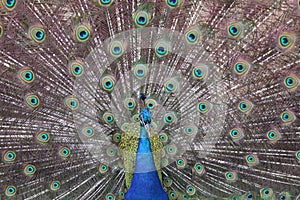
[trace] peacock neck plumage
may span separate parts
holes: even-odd
[[[141,113],[141,118],[140,135],[136,159],[136,163],[133,178],[129,189],[125,196],[125,200],[167,200],[168,196],[165,191],[164,191],[155,166],[151,149],[150,141],[148,137],[148,130],[150,129],[151,117],[149,109],[143,109]]]

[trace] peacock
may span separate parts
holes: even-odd
[[[300,0],[66,0],[0,0],[0,151],[1,155],[0,170],[0,199],[33,200],[168,200],[247,200],[300,200],[300,10]]]

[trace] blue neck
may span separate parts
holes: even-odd
[[[152,154],[151,147],[147,132],[144,126],[141,126],[139,143],[137,152],[135,169],[131,185],[128,191],[125,196],[125,200],[168,200],[168,196],[162,187],[161,182],[158,176],[154,162]]]

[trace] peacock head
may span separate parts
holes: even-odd
[[[150,124],[151,122],[151,114],[149,109],[143,108],[145,109],[142,109],[140,116],[141,122],[141,126],[143,126],[147,124]]]

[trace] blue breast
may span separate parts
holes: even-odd
[[[164,191],[157,173],[152,154],[151,147],[147,132],[145,126],[141,125],[140,133],[140,137],[138,146],[135,169],[131,185],[128,191],[125,195],[125,200],[168,200],[168,196],[165,191]],[[141,115],[143,116],[144,122],[151,123],[151,118],[150,111],[146,109],[143,109]]]

